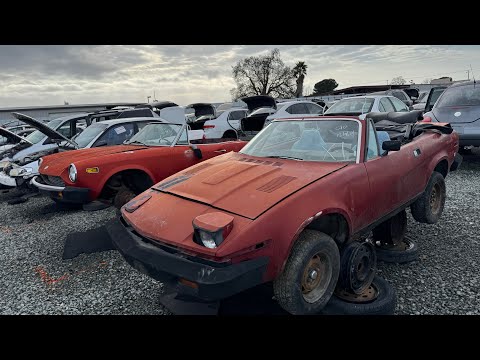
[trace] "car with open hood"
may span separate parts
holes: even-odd
[[[76,149],[109,146],[122,144],[124,141],[128,140],[147,124],[160,118],[146,117],[139,117],[137,118],[123,118],[96,122],[79,132],[70,139],[67,138],[58,131],[48,128],[48,132],[44,127],[39,130],[48,135],[49,139],[53,139],[57,142],[59,146],[45,150],[39,153],[30,155],[22,160],[5,161],[3,167],[0,171],[0,184],[12,187],[20,186],[30,188],[30,183],[34,176],[38,175],[39,163],[41,158],[49,154],[62,153]],[[24,115],[18,114],[19,118],[32,123],[37,121]]]
[[[144,126],[142,130],[121,145],[72,151],[67,154],[63,153],[54,154],[43,158],[39,170],[40,175],[33,178],[32,184],[57,202],[83,204],[87,204],[98,199],[105,204],[112,204],[119,207],[139,193],[161,180],[185,168],[218,155],[240,150],[246,143],[242,141],[236,141],[216,142],[199,139],[191,140],[191,134],[195,134],[196,130],[190,130],[187,124],[174,124],[166,122],[153,122]]]
[[[35,131],[25,137],[25,141],[21,141],[14,146],[0,153],[0,180],[4,185],[15,186],[8,181],[12,179],[5,178],[1,175],[5,168],[13,164],[21,166],[37,161],[43,156],[56,151],[59,147],[68,148],[75,148],[75,143],[70,140],[73,136],[83,131],[88,123],[87,118],[88,114],[76,114],[63,117],[52,120],[46,123],[39,121],[20,113],[12,113],[17,119],[35,128]]]
[[[320,116],[276,120],[266,127],[241,150],[216,157],[181,171],[152,186],[122,207],[120,217],[108,224],[107,229],[114,244],[129,264],[141,272],[162,282],[166,290],[164,296],[212,303],[257,285],[272,281],[276,300],[287,311],[294,314],[312,314],[321,311],[337,288],[352,294],[358,301],[371,301],[381,294],[372,284],[375,268],[375,246],[359,237],[409,206],[417,222],[432,223],[438,221],[442,213],[445,199],[445,176],[458,165],[458,136],[447,124],[413,123],[401,132],[405,137],[390,140],[387,131],[377,131],[374,120],[343,116]]]
[[[0,152],[2,152],[9,149],[13,147],[21,142],[27,143],[28,145],[29,141],[20,135],[17,134],[9,129],[0,126]]]

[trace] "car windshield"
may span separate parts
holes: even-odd
[[[442,96],[438,100],[438,102],[435,107],[464,106],[476,106],[480,105],[480,85],[476,86],[472,85],[466,85],[464,86],[452,87],[445,89]],[[435,103],[432,100],[431,103]]]
[[[350,99],[342,99],[337,102],[330,107],[325,113],[325,115],[330,114],[336,113],[341,114],[362,114],[370,112],[374,103],[374,98],[352,98]]]
[[[39,131],[40,130],[36,130],[30,134],[26,137],[27,140],[33,144],[35,144],[41,141],[46,135]],[[46,125],[52,129],[56,129],[57,128],[62,124],[63,120],[61,119],[54,119],[44,125]]]
[[[139,132],[130,139],[126,144],[134,144],[152,146],[171,146],[182,129],[182,125],[178,124],[160,123],[153,124],[148,124]],[[187,134],[184,129],[181,138],[180,136],[179,142],[185,141],[183,133]]]
[[[79,145],[79,148],[83,148],[85,147],[108,127],[108,125],[100,122],[101,123],[95,123],[88,127],[78,135],[72,139]]]
[[[359,122],[355,120],[336,120],[301,120],[275,121],[265,128],[252,139],[240,152],[244,154],[259,157],[282,158],[298,160],[333,162],[345,162],[356,161],[359,141]]]

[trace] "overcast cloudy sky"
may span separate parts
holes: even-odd
[[[365,84],[385,84],[395,76],[402,76],[408,81],[420,82],[426,78],[450,76],[457,80],[466,79],[470,63],[474,73],[480,78],[480,46],[394,45],[389,46],[333,45],[270,45],[266,46],[252,45],[162,45],[146,46],[134,45],[82,46],[78,45],[64,46],[21,46],[5,45],[0,47],[0,107],[15,106],[51,105],[62,104],[67,101],[71,104],[128,101],[144,101],[155,91],[157,100],[171,100],[183,105],[193,102],[222,102],[231,100],[230,91],[234,84],[231,73],[232,67],[238,60],[247,56],[262,54],[278,46],[282,58],[287,65],[293,66],[296,61],[305,61],[309,67],[305,82],[305,90],[312,90],[315,83],[325,78],[335,78],[339,84],[339,88]]]

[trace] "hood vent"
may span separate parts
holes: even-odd
[[[274,162],[266,160],[255,159],[243,158],[242,158],[237,161],[243,162],[259,164],[277,166],[281,166],[284,164],[281,162]]]
[[[156,187],[155,188],[155,189],[160,190],[164,190],[170,187],[185,181],[191,177],[192,176],[187,176],[183,175],[178,177],[177,177],[159,185]]]
[[[286,176],[280,176],[276,178],[275,178],[263,185],[256,189],[259,191],[270,193],[296,179],[296,177]]]

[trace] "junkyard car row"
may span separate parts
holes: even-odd
[[[243,97],[244,106],[233,106],[217,111],[213,105],[200,103],[188,105],[191,113],[171,102],[105,113],[83,114],[42,123],[19,113],[14,116],[37,129],[24,139],[5,129],[1,134],[11,145],[0,153],[0,183],[10,188],[19,186],[46,194],[56,202],[73,205],[82,204],[87,211],[112,205],[121,210],[105,227],[112,243],[132,267],[164,284],[163,300],[217,305],[221,300],[261,284],[272,283],[276,302],[290,314],[341,313],[392,313],[395,306],[395,290],[376,274],[376,260],[406,262],[417,258],[416,247],[405,235],[407,207],[416,221],[428,225],[440,221],[446,198],[445,177],[461,165],[460,146],[475,145],[474,120],[455,121],[468,115],[472,108],[458,110],[457,106],[470,104],[453,101],[447,88],[429,112],[422,116],[422,110],[409,112],[408,105],[387,93],[341,100],[329,108],[324,115],[320,105],[306,101],[281,104],[266,96]]]

